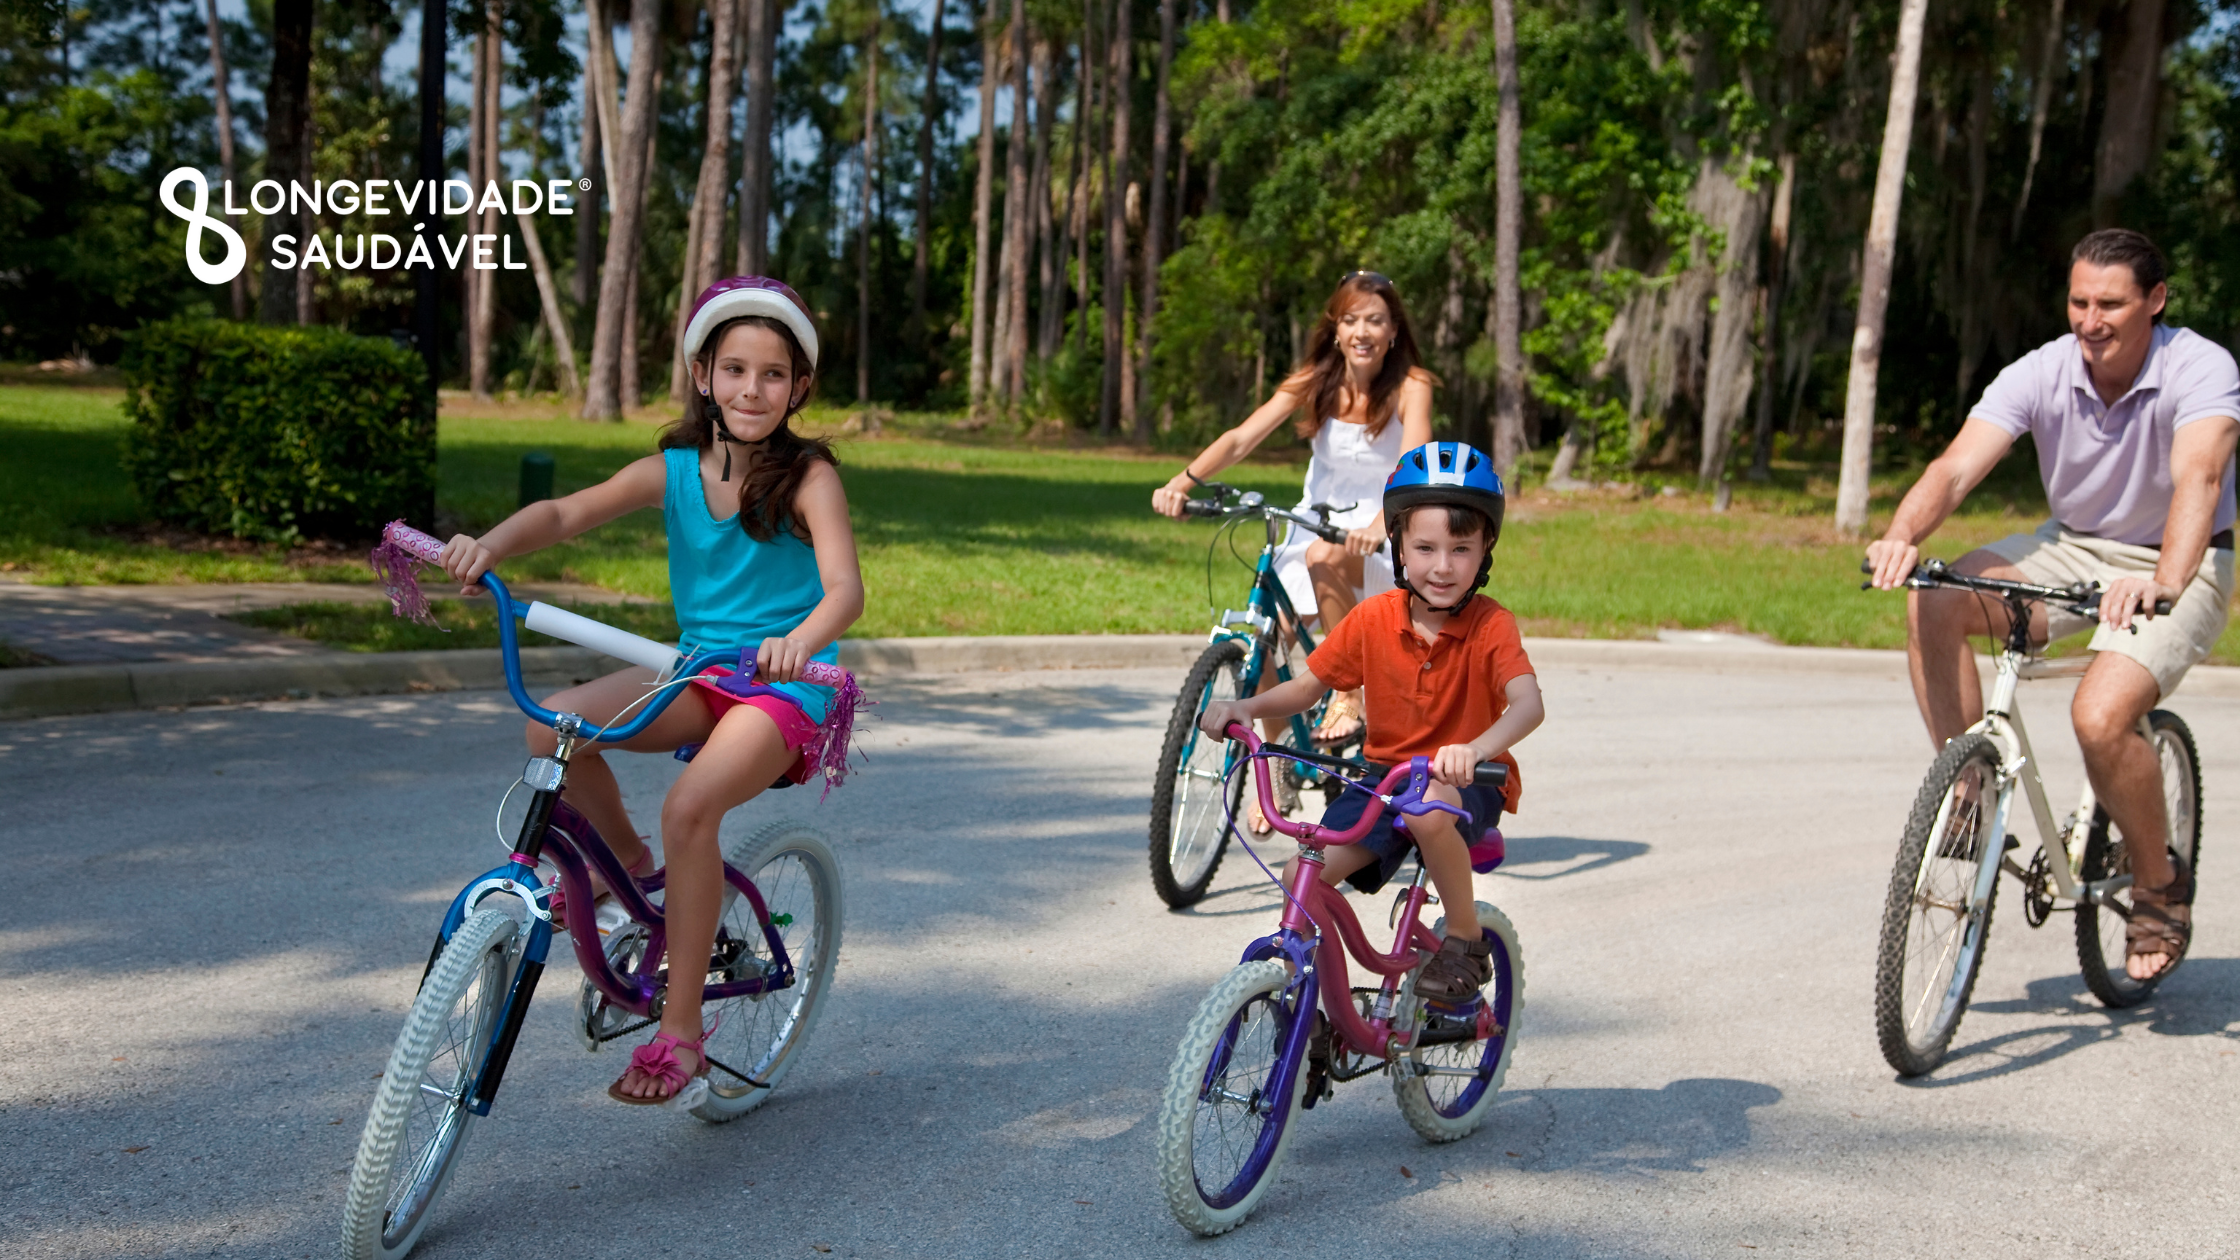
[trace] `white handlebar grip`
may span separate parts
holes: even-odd
[[[679,655],[676,647],[663,644],[541,602],[531,602],[523,621],[528,629],[586,647],[618,659],[652,669],[664,679],[673,672]]]

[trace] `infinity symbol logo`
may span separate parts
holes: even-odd
[[[206,284],[226,284],[243,270],[247,259],[247,249],[242,237],[223,220],[206,214],[210,192],[202,173],[194,168],[181,167],[169,173],[160,189],[160,199],[165,207],[188,224],[185,246],[186,262],[195,277]],[[202,234],[206,229],[216,232],[227,245],[224,262],[214,265],[204,261],[200,251]],[[175,192],[182,183],[192,183],[194,192],[191,208],[180,204]]]

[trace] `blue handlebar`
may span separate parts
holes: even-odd
[[[499,626],[503,662],[508,690],[518,707],[532,719],[557,729],[562,714],[538,704],[528,696],[522,677],[516,621],[527,615],[527,608],[512,599],[504,583],[493,573],[486,572],[479,581],[491,592],[500,615]],[[642,732],[675,700],[681,688],[671,686],[626,723],[604,727],[584,721],[577,732],[591,742],[623,742]],[[678,678],[691,676],[712,663],[741,667],[742,648],[708,650],[695,654],[677,673]]]

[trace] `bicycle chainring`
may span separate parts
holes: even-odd
[[[2033,928],[2041,927],[2049,918],[2054,906],[2054,895],[2050,873],[2050,862],[2046,851],[2041,845],[2023,876],[2024,892],[2023,912],[2026,922]]]

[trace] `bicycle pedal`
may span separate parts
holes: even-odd
[[[2002,852],[2010,852],[2019,849],[2021,843],[2016,836],[2010,834],[2006,836]]]

